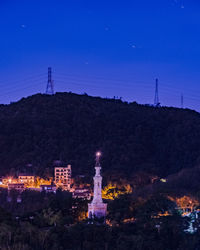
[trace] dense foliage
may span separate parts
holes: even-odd
[[[48,177],[53,174],[53,161],[60,160],[72,165],[74,175],[85,175],[84,181],[88,183],[93,174],[94,160],[94,154],[96,150],[101,150],[103,154],[102,162],[104,179],[107,183],[103,190],[103,197],[107,199],[108,207],[107,224],[102,224],[98,221],[87,221],[87,201],[73,199],[70,193],[58,190],[56,194],[51,193],[47,194],[27,190],[21,194],[13,190],[9,194],[10,200],[6,189],[0,189],[0,248],[18,250],[40,249],[101,250],[124,250],[128,249],[143,250],[200,250],[200,220],[196,218],[195,223],[196,232],[190,235],[187,231],[190,220],[180,214],[180,207],[183,211],[189,208],[199,209],[200,193],[200,166],[200,115],[195,111],[163,107],[158,108],[115,100],[90,97],[86,95],[77,95],[70,93],[58,93],[52,96],[40,94],[23,99],[19,102],[0,106],[0,173],[15,175],[16,171],[32,170],[37,174]],[[75,182],[81,181],[82,177],[76,176]],[[166,177],[166,182],[161,182],[159,177]],[[16,202],[19,195],[23,202]]]
[[[69,193],[60,191],[56,194],[48,194],[28,191],[22,194],[22,203],[16,203],[16,192],[11,193],[12,201],[8,203],[6,200],[7,195],[5,190],[1,190],[0,225],[0,249],[5,250],[11,249],[16,250],[62,250],[66,249],[75,250],[145,250],[199,250],[199,238],[200,234],[199,230],[200,222],[196,220],[196,226],[198,229],[195,234],[190,234],[184,231],[188,226],[188,219],[181,217],[174,202],[163,196],[157,195],[150,197],[146,200],[138,198],[136,199],[129,194],[114,200],[110,200],[107,219],[112,225],[100,224],[98,220],[91,221],[83,220],[80,222],[79,215],[86,210],[87,204],[83,201],[79,200],[73,201]],[[166,214],[167,211],[167,216],[161,216]],[[133,220],[127,220],[133,218]]]
[[[32,164],[36,172],[40,174],[47,175],[52,169],[52,162],[58,159],[66,162],[72,164],[74,174],[87,174],[91,176],[93,172],[94,151],[101,149],[103,153],[102,163],[106,176],[115,173],[121,176],[131,176],[137,172],[141,171],[162,176],[177,172],[184,168],[194,167],[199,160],[200,150],[200,115],[195,111],[164,107],[160,108],[156,108],[135,103],[127,103],[120,100],[96,98],[85,95],[78,95],[70,93],[58,93],[52,96],[39,94],[23,99],[18,102],[0,106],[0,172],[5,175],[9,170],[16,169],[20,170],[28,164]]]

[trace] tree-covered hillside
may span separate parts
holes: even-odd
[[[58,93],[52,96],[39,94],[23,99],[18,102],[7,105],[0,105],[0,170],[1,174],[6,174],[11,168],[20,169],[29,163],[32,163],[37,173],[45,173],[45,169],[52,167],[53,160],[62,160],[72,165],[73,174],[93,174],[94,154],[96,150],[101,150],[103,154],[102,162],[104,174],[108,175],[117,172],[129,176],[139,171],[164,176],[177,172],[184,168],[194,167],[198,163],[200,154],[200,115],[195,111],[164,107],[158,108],[130,103],[123,102],[119,100],[90,97],[86,95],[78,95],[70,93]]]

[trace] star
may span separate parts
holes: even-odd
[[[177,4],[179,8],[180,7],[182,9],[184,9],[184,7],[185,9],[184,2],[180,0],[181,1],[177,0],[173,0],[173,2],[176,6]]]

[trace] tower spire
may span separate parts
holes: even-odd
[[[101,168],[100,162],[101,152],[97,152],[96,155],[95,172],[95,176],[93,177],[94,183],[94,193],[92,202],[88,204],[88,218],[92,219],[92,218],[96,217],[99,218],[104,217],[105,219],[107,208],[107,204],[103,203],[102,196],[102,183]]]
[[[99,150],[96,154],[96,166],[100,166],[100,162],[101,152]]]

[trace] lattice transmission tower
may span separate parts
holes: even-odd
[[[155,92],[154,102],[154,106],[156,107],[160,107],[159,97],[158,92],[158,79],[156,78]]]
[[[184,98],[182,93],[181,95],[181,107],[183,110],[184,106]]]
[[[54,84],[52,78],[52,70],[50,66],[48,69],[48,78],[46,90],[46,94],[53,95],[54,93]]]

